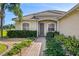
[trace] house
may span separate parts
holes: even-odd
[[[78,4],[75,6],[70,10],[62,17],[58,20],[58,28],[59,26],[58,30],[60,33],[65,35],[66,36],[76,36],[76,38],[79,38],[79,4]]]
[[[46,33],[49,32],[54,31],[58,31],[62,34],[66,35],[67,36],[74,36],[79,37],[79,4],[77,4],[77,5],[67,12],[55,10],[50,10],[36,13],[24,16],[22,22],[19,23],[17,18],[14,18],[15,23],[16,27],[16,30],[36,30],[37,32],[37,36],[46,36]]]
[[[37,32],[37,36],[46,36],[46,33],[50,31],[56,31],[57,29],[57,23],[58,19],[64,15],[66,13],[64,11],[52,10],[48,10],[46,11],[40,12],[28,15],[24,16],[22,22],[20,23],[19,24],[18,19],[15,19],[16,24],[15,22],[16,28],[16,30],[36,30]]]

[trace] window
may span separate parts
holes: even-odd
[[[54,24],[49,24],[48,27],[48,31],[51,32],[55,30],[54,28]]]
[[[29,24],[27,23],[23,23],[23,30],[29,30]]]

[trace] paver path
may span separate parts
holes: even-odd
[[[41,47],[42,43],[38,42],[34,42],[31,46],[27,48],[27,47],[22,50],[21,52],[21,56],[39,56],[40,50],[41,52]]]
[[[45,37],[38,37],[35,42],[34,41],[30,47],[23,48],[21,52],[21,55],[22,56],[44,56],[44,53],[43,52],[45,49],[46,42]],[[6,44],[10,45],[14,43],[17,43],[15,42],[8,42],[10,41],[6,42]],[[15,56],[20,55],[20,54],[19,54],[18,54]],[[5,43],[5,42],[4,41],[4,43]],[[19,43],[19,42],[18,41],[18,43]]]
[[[27,47],[23,49],[22,48],[21,55],[22,56],[44,56],[44,52],[43,51],[45,50],[45,46],[46,42],[45,37],[41,37],[37,38],[35,42],[33,42],[31,46],[27,48]],[[20,55],[19,53],[18,55]]]
[[[40,55],[40,56],[44,56],[44,51],[46,47],[46,41],[45,37],[38,37],[36,41],[37,42],[41,42],[42,44]]]

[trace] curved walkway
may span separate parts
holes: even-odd
[[[34,41],[30,47],[23,48],[21,51],[21,53],[16,55],[17,56],[21,56],[19,55],[24,56],[44,56],[44,52],[43,52],[45,49],[46,42],[45,37],[38,37],[35,42]],[[1,42],[0,43],[4,43],[9,46],[10,44],[10,46],[14,44],[15,43],[19,43],[21,41],[17,42],[13,41],[15,42],[7,41],[3,42],[5,41]]]

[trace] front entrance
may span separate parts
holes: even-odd
[[[39,23],[39,36],[44,36],[44,23]]]

